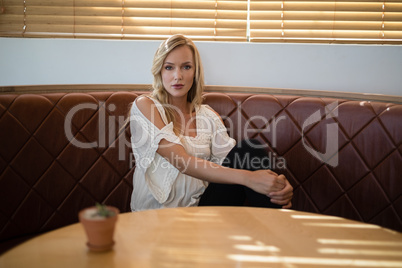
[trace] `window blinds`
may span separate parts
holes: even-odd
[[[52,0],[3,0],[6,10],[0,17],[0,35],[5,36],[44,37],[108,38],[135,39],[163,39],[173,34],[180,33],[196,39],[207,40],[233,40],[242,41],[246,40],[247,18],[247,0],[220,1],[210,0],[194,0],[190,1],[170,0],[67,0],[60,1]]]
[[[251,0],[250,11],[250,39],[255,42],[262,41],[283,41],[354,42],[373,42],[377,43],[396,42],[401,43],[402,39],[402,1],[347,1],[343,0],[333,1],[267,1]]]
[[[193,0],[189,1],[173,0],[65,0],[61,1],[51,0],[0,0],[0,4],[5,9],[0,15],[0,36],[42,37],[93,38],[145,39],[163,39],[178,32],[196,40],[271,42],[314,42],[391,43],[402,44],[402,1],[347,1],[343,0],[333,1],[324,0],[318,1],[277,1],[245,0]]]

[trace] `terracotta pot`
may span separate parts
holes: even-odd
[[[87,244],[88,248],[92,251],[107,251],[112,249],[115,242],[114,242],[113,238],[115,226],[117,219],[119,211],[116,207],[107,206],[108,209],[114,212],[115,216],[105,218],[97,216],[98,217],[90,217],[96,212],[96,206],[84,209],[79,212],[79,219],[83,226],[86,233],[88,239]]]

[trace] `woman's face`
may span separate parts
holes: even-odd
[[[182,45],[172,50],[167,56],[164,62],[161,73],[163,85],[170,97],[175,98],[187,98],[187,94],[192,86],[193,84],[195,72],[194,56],[190,48],[186,45]]]

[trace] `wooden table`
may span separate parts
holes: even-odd
[[[0,256],[0,267],[8,268],[19,267],[71,267],[75,268],[84,267],[145,267],[293,267],[402,267],[402,234],[376,226],[339,218],[295,211],[241,207],[194,207],[154,210],[140,212],[120,214],[117,225],[114,250],[104,253],[94,253],[87,250],[85,233],[81,224],[74,224],[39,236],[24,243]]]

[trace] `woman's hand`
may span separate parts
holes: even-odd
[[[283,175],[279,176],[274,172],[270,170],[258,170],[256,171],[250,172],[250,175],[248,179],[247,187],[250,188],[256,192],[267,195],[273,192],[278,192],[285,188],[286,184],[286,179]]]
[[[284,175],[279,175],[274,172],[270,170],[260,170],[252,172],[247,186],[248,187],[259,193],[264,194],[271,198],[271,202],[282,206],[282,208],[291,208],[292,204],[291,202],[293,195],[293,188]]]
[[[293,195],[293,188],[284,175],[280,175],[277,177],[281,177],[283,178],[285,182],[285,186],[282,190],[269,193],[267,196],[271,198],[271,202],[282,206],[283,209],[287,209],[292,207],[292,203],[291,202]]]

